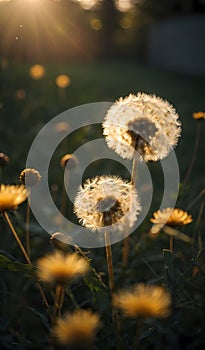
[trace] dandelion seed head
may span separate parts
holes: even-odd
[[[41,176],[39,172],[37,170],[29,168],[25,168],[20,174],[19,179],[21,183],[27,186],[32,187],[36,185],[40,182],[41,178]]]
[[[95,339],[96,333],[100,326],[100,319],[98,314],[91,312],[93,311],[80,309],[75,311],[71,314],[67,313],[63,318],[59,318],[56,323],[53,329],[53,333],[56,338],[60,344],[65,345],[83,346],[85,348],[93,343]]]
[[[41,258],[37,262],[37,266],[38,268],[37,275],[40,280],[46,283],[53,283],[57,282],[64,283],[72,281],[79,277],[84,275],[89,269],[89,265],[87,261],[83,258],[79,257],[79,255],[75,253],[71,254],[65,254],[59,251],[53,253]]]
[[[79,219],[81,224],[87,228],[93,230],[105,230],[107,226],[112,226],[111,229],[122,231],[127,227],[132,227],[136,221],[137,217],[141,210],[141,207],[138,198],[137,191],[131,183],[115,176],[102,176],[89,179],[80,188],[74,202],[74,211]]]
[[[0,213],[4,212],[4,211],[16,209],[17,207],[25,201],[28,195],[28,193],[24,185],[7,185],[1,184],[0,187]]]
[[[163,287],[140,284],[135,286],[131,290],[125,291],[121,291],[113,296],[113,306],[122,310],[125,315],[132,318],[140,317],[145,319],[150,318],[163,318],[168,317],[170,313],[171,299],[170,295]]]
[[[176,145],[181,132],[180,122],[178,118],[178,115],[172,105],[166,101],[154,95],[148,95],[144,93],[139,93],[136,95],[130,94],[130,95],[115,102],[108,111],[103,123],[103,132],[108,146],[123,158],[132,159],[136,150],[138,152],[141,160],[150,161],[156,161],[167,156],[171,149]]]

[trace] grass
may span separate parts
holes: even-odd
[[[205,89],[204,78],[168,72],[132,62],[71,63],[64,65],[45,64],[46,74],[42,80],[35,81],[30,78],[28,73],[30,65],[10,61],[8,67],[1,68],[0,113],[0,151],[10,155],[10,164],[2,170],[3,183],[18,183],[19,174],[25,167],[27,154],[34,138],[43,125],[63,111],[79,105],[93,102],[112,101],[120,97],[139,91],[157,95],[171,102],[179,113],[182,124],[182,136],[176,149],[182,184],[190,164],[195,142],[197,121],[192,118],[192,113],[203,110]],[[113,246],[114,273],[116,289],[129,286],[137,282],[164,284],[171,292],[173,303],[171,316],[165,321],[146,321],[141,332],[141,349],[198,349],[205,344],[204,330],[205,308],[203,293],[204,287],[204,256],[203,217],[198,216],[203,209],[203,196],[194,202],[198,195],[204,189],[204,152],[202,144],[205,135],[204,122],[201,122],[201,139],[194,166],[183,193],[179,200],[180,207],[193,215],[193,223],[182,230],[186,235],[201,237],[201,242],[191,246],[179,240],[174,241],[174,256],[169,251],[169,237],[163,233],[157,239],[151,239],[148,233],[151,226],[149,220],[153,212],[158,209],[163,191],[163,176],[160,164],[149,165],[154,185],[154,195],[149,213],[137,231],[130,236],[130,251],[128,267],[123,271],[121,261],[121,241]],[[2,349],[38,349],[42,348],[51,349],[49,338],[50,323],[34,281],[36,260],[47,252],[55,249],[51,244],[49,235],[32,219],[31,225],[32,257],[33,266],[27,266],[2,216],[0,216],[0,257],[1,276],[0,283],[0,344]],[[104,248],[82,251],[91,259],[92,273],[81,282],[73,285],[71,290],[77,303],[84,308],[91,308],[100,313],[105,327],[99,331],[96,343],[96,349],[115,349],[109,299],[109,294],[100,279],[107,285],[107,272]],[[74,135],[68,147],[64,144],[56,152],[52,161],[52,172],[49,182],[62,186],[62,170],[59,165],[60,158],[66,153],[72,153],[81,136],[86,137],[85,130],[80,134]],[[25,243],[25,215],[26,207],[24,203],[17,211],[11,212],[10,216],[21,240]],[[124,340],[124,349],[132,349],[132,340],[135,334],[135,322],[121,318]],[[71,84],[65,91],[64,95],[56,88],[55,77],[61,73],[70,75]],[[101,171],[109,173],[122,173],[125,177],[129,175],[119,165],[110,163],[101,163]],[[63,311],[72,310],[76,307],[66,294]],[[91,169],[87,169],[86,177],[95,175],[99,168],[96,163]],[[51,305],[54,296],[52,290],[45,286],[45,292]],[[15,92],[20,89],[25,90],[25,98],[17,99]],[[71,253],[75,248],[62,244],[60,248]],[[100,135],[101,130],[94,130],[89,136],[93,138]],[[56,198],[59,205],[60,193]]]

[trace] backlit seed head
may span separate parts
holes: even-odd
[[[167,156],[171,149],[176,145],[181,132],[180,122],[178,118],[178,115],[173,107],[166,101],[154,95],[148,95],[143,93],[139,93],[136,95],[130,95],[115,102],[108,111],[103,123],[103,132],[108,146],[123,158],[133,159],[136,150],[137,151],[141,160],[148,161],[156,161]]]
[[[21,183],[25,185],[30,187],[34,186],[39,183],[41,179],[41,175],[40,174],[37,170],[28,168],[26,169],[24,169],[20,174],[20,175],[19,179]]]
[[[101,176],[91,179],[89,179],[80,187],[74,202],[74,211],[79,219],[81,224],[87,228],[94,231],[97,230],[101,231],[106,229],[110,225],[110,229],[117,230],[122,232],[126,227],[129,228],[133,226],[141,210],[137,192],[133,185],[129,182],[115,176]]]

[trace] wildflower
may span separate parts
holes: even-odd
[[[65,88],[69,86],[71,82],[70,77],[64,74],[57,76],[55,81],[57,86],[60,88]]]
[[[181,130],[180,126],[181,124],[178,119],[178,115],[173,107],[166,101],[154,95],[148,95],[144,93],[139,93],[136,95],[130,95],[115,102],[108,111],[103,123],[103,132],[108,146],[123,158],[132,159],[136,150],[139,154],[141,160],[150,161],[156,161],[167,156],[170,151],[177,143]]]
[[[113,303],[114,307],[121,309],[126,316],[131,317],[140,317],[145,319],[148,318],[164,318],[169,316],[170,312],[171,298],[169,293],[165,291],[166,290],[159,286],[139,284],[134,286],[132,290],[128,291],[122,291],[117,294],[113,295]]]
[[[27,186],[29,186],[31,187],[39,183],[41,179],[41,175],[40,174],[37,170],[28,168],[25,168],[20,174],[20,175],[19,179],[21,183]]]
[[[193,114],[193,118],[197,120],[201,120],[205,119],[205,112],[196,112],[194,113]]]
[[[0,213],[5,212],[5,211],[15,209],[26,200],[28,194],[26,189],[25,186],[21,185],[7,185],[1,184],[0,187]]]
[[[112,228],[121,231],[126,227],[131,227],[134,225],[137,216],[141,210],[141,207],[138,201],[138,196],[136,190],[132,184],[115,176],[102,176],[89,179],[80,188],[74,202],[74,211],[79,219],[83,226],[92,230],[103,230],[103,228],[112,225]]]
[[[84,275],[88,270],[89,266],[87,262],[84,258],[79,257],[76,253],[72,254],[63,254],[62,252],[56,251],[56,252],[48,255],[39,259],[37,262],[38,271],[37,274],[40,280],[47,283],[51,283],[55,282],[64,283],[71,281],[79,277]]]
[[[39,80],[42,79],[45,74],[45,70],[44,66],[37,64],[35,65],[34,65],[30,68],[29,73],[31,77],[35,80]]]
[[[60,164],[63,169],[67,166],[67,167],[71,169],[72,168],[73,168],[79,164],[79,160],[78,159],[75,155],[71,154],[68,154],[64,155],[61,159]]]
[[[179,226],[183,226],[192,222],[192,216],[190,215],[185,211],[181,209],[166,208],[161,211],[160,210],[156,211],[153,215],[153,218],[150,219],[150,221],[156,224],[166,224],[173,227]]]
[[[87,346],[92,344],[95,338],[96,333],[100,325],[100,320],[98,315],[89,310],[80,309],[75,311],[71,314],[67,313],[63,318],[59,318],[56,323],[53,329],[53,334],[62,345],[68,345],[83,346],[84,349]]]
[[[9,157],[5,154],[1,152],[0,155],[0,168],[2,168],[8,164],[9,162]]]

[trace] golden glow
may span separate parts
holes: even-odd
[[[122,12],[126,12],[131,10],[133,7],[133,1],[131,0],[115,0],[115,5],[118,10]]]
[[[99,1],[100,0],[76,0],[76,2],[78,2],[83,9],[88,10],[89,10],[95,6]]]
[[[35,65],[34,65],[30,68],[29,73],[31,77],[35,80],[39,80],[42,79],[45,74],[45,68],[41,65],[37,64]]]
[[[60,88],[65,88],[69,86],[71,82],[70,77],[64,74],[57,76],[55,81],[57,86]]]
[[[8,54],[18,55],[18,57],[25,57],[30,60],[35,58],[40,61],[46,59],[51,55],[55,58],[57,57],[63,59],[70,51],[70,57],[80,56],[82,58],[91,56],[91,53],[88,51],[85,43],[86,35],[82,30],[81,26],[77,23],[75,13],[68,11],[67,15],[58,2],[52,0],[48,1],[42,0],[14,0],[9,3],[7,9],[5,5],[5,16],[1,16],[1,36],[0,45],[5,55]],[[74,5],[70,1],[70,6]]]
[[[90,25],[92,29],[97,31],[102,29],[103,27],[102,21],[100,19],[94,18],[90,20]]]

